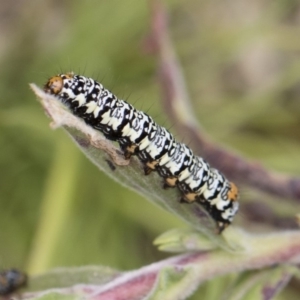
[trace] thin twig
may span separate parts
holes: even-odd
[[[208,252],[204,252],[190,253],[172,257],[132,271],[124,272],[107,283],[100,285],[76,285],[72,287],[25,294],[25,298],[28,299],[55,291],[58,293],[71,294],[80,294],[84,293],[90,299],[142,299],[151,292],[156,285],[162,271],[171,268],[179,274],[185,270],[192,272],[192,276],[187,280],[185,288],[177,299],[184,299],[191,294],[197,286],[201,283],[217,276],[248,270],[260,269],[276,265],[285,264],[296,265],[300,263],[300,235],[299,231],[290,231],[282,233],[254,236],[241,232],[238,238],[244,241],[247,245],[247,250],[239,254],[216,250]],[[292,271],[287,273],[288,279]]]
[[[237,154],[229,151],[212,142],[206,134],[204,133],[194,115],[180,66],[175,53],[169,33],[167,23],[167,17],[163,7],[159,1],[154,0],[150,2],[152,6],[152,39],[159,58],[159,71],[161,88],[163,93],[164,108],[169,117],[175,125],[177,131],[188,140],[190,140],[192,148],[211,163],[215,167],[219,169],[231,179],[248,185],[277,196],[282,197],[300,200],[300,178],[279,174],[265,168],[260,163],[253,161],[249,161]]]

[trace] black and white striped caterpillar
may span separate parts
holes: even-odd
[[[223,231],[232,221],[238,210],[238,190],[234,183],[228,181],[218,170],[211,168],[207,162],[195,155],[185,144],[177,142],[171,133],[165,128],[160,126],[149,116],[143,112],[137,110],[128,103],[118,98],[93,79],[71,73],[65,73],[50,78],[43,88],[45,92],[54,95],[76,115],[83,119],[87,124],[100,131],[109,139],[118,142],[127,159],[136,154],[143,164],[146,176],[155,170],[164,180],[164,188],[178,186],[182,196],[181,201],[190,203],[196,201],[202,204],[217,223],[219,232]]]

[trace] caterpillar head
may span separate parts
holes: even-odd
[[[74,73],[73,72],[69,72],[71,73],[61,74],[57,75],[50,78],[44,86],[44,91],[47,93],[54,95],[59,95],[62,90],[64,86],[64,81],[68,79],[72,79],[74,77]]]

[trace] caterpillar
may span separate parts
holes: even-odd
[[[135,154],[143,164],[145,176],[156,170],[163,179],[163,187],[168,188],[177,186],[181,194],[181,202],[191,203],[196,201],[202,205],[216,222],[220,234],[231,222],[238,210],[238,190],[235,184],[227,180],[221,172],[211,167],[203,158],[196,156],[188,146],[175,140],[172,134],[166,129],[160,126],[147,114],[136,109],[125,101],[118,98],[101,84],[93,79],[70,72],[51,77],[44,86],[44,91],[55,96],[70,109],[73,114],[83,119],[86,124],[103,133],[106,138],[118,142],[127,160]]]
[[[0,295],[3,296],[7,296],[15,292],[20,288],[26,285],[27,283],[27,275],[24,273],[16,269],[7,269],[9,270],[4,270],[0,271]]]

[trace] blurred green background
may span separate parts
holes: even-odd
[[[49,121],[29,88],[28,83],[33,82],[42,86],[49,77],[61,72],[72,71],[96,78],[120,97],[126,99],[140,109],[145,110],[161,124],[171,125],[162,111],[160,87],[158,83],[156,59],[147,40],[150,30],[150,3],[138,0],[116,1],[99,1],[18,0],[10,1],[0,0],[0,7],[0,188],[0,264],[4,267],[16,266],[35,274],[56,266],[72,266],[99,264],[125,270],[136,268],[167,256],[158,252],[152,244],[154,238],[168,229],[186,226],[182,221],[154,206],[140,196],[118,185],[96,169],[61,130],[52,131],[49,127]],[[256,159],[269,168],[290,174],[299,175],[300,123],[300,1],[237,0],[225,1],[165,1],[169,17],[171,34],[185,77],[196,115],[208,134],[217,142],[252,159]],[[299,208],[295,202],[285,201],[281,205],[272,198],[265,196],[272,209],[284,218],[292,217]],[[215,299],[216,286],[222,286],[227,282],[222,279],[213,284],[204,286],[202,290],[207,299]],[[241,200],[242,205],[253,198],[246,187]],[[291,284],[284,294],[293,297],[296,285]],[[257,227],[255,222],[247,225]]]

